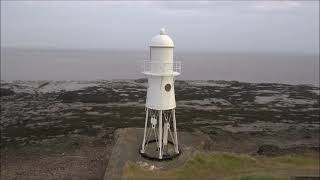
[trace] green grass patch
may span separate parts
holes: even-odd
[[[288,178],[273,177],[275,176],[265,175],[244,175],[246,176],[241,176],[230,178],[230,180],[281,180],[286,179]]]
[[[149,170],[148,167],[142,167],[132,162],[127,163],[124,169],[124,179],[200,179],[211,179],[250,180],[276,180],[289,179],[293,176],[306,176],[310,175],[315,176],[319,176],[319,159],[313,155],[287,155],[275,157],[251,156],[242,154],[224,153],[197,153],[182,166],[177,168],[166,170]]]

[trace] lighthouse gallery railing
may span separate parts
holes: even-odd
[[[155,61],[145,60],[143,66],[143,72],[146,73],[163,73],[168,74],[173,73],[177,73],[181,74],[181,61],[175,61],[172,63],[168,63],[160,61]]]

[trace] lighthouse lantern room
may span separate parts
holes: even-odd
[[[148,84],[146,104],[146,112],[144,134],[140,152],[140,154],[144,157],[155,160],[166,160],[171,159],[179,155],[180,153],[177,134],[175,110],[176,106],[174,86],[174,77],[181,74],[181,62],[173,60],[173,54],[174,44],[171,38],[166,33],[165,29],[163,27],[159,34],[153,37],[150,44],[150,59],[144,62],[143,74],[145,74],[148,80]]]

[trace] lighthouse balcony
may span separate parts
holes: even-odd
[[[148,61],[144,61],[143,68],[143,74],[147,75],[160,76],[176,76],[181,74],[181,61],[175,61],[170,63],[161,61],[154,61],[146,60]]]

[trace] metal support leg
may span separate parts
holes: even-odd
[[[175,148],[175,152],[178,153],[179,153],[178,144],[177,132],[176,125],[175,108],[174,110],[173,108],[172,112],[173,122],[174,134],[175,144],[174,142]]]
[[[162,110],[159,110],[159,159],[162,159],[162,131],[163,133],[162,126]]]
[[[166,146],[167,146],[168,142],[168,138],[169,124],[168,122],[164,122],[163,125],[163,145]]]
[[[141,153],[144,153],[145,152],[145,148],[146,134],[147,130],[148,116],[148,109],[147,107],[146,112],[145,125],[144,132],[143,143],[142,144]]]

